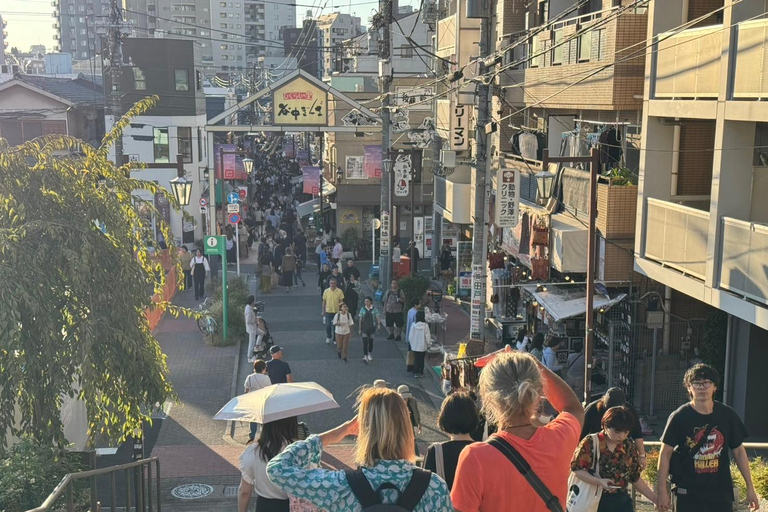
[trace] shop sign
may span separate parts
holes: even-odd
[[[302,167],[303,181],[303,192],[307,194],[312,194],[314,195],[319,194],[320,188],[320,167]]]
[[[432,111],[432,105],[436,90],[432,87],[418,87],[408,86],[406,87],[395,87],[395,95],[394,100],[395,106],[401,107],[405,107],[411,110],[415,110]]]
[[[519,217],[519,201],[520,179],[520,172],[515,169],[500,169],[497,174],[496,193],[496,225],[501,228],[511,228],[517,226]]]
[[[472,265],[471,315],[470,328],[470,339],[483,339],[483,331],[481,323],[481,313],[484,306],[486,291],[486,285],[484,273],[484,265]]]
[[[297,77],[296,79],[276,89],[273,93],[272,103],[274,110],[274,125],[313,126],[327,126],[327,92],[301,77]]]
[[[364,163],[364,156],[346,156],[346,178],[350,180],[367,179],[368,177],[365,172]]]
[[[456,151],[463,151],[469,148],[468,139],[469,141],[469,107],[465,105],[455,104],[452,113],[450,120],[450,149]]]
[[[382,212],[380,220],[381,220],[380,235],[380,251],[381,255],[386,256],[389,254],[391,230],[390,221],[390,216],[388,212]]]

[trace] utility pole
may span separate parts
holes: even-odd
[[[386,233],[382,229],[382,238],[380,244],[380,282],[384,290],[388,290],[392,272],[392,260],[390,252],[392,234],[391,221],[393,213],[393,181],[392,164],[390,156],[391,136],[391,119],[390,108],[392,104],[390,92],[392,82],[391,51],[392,41],[390,31],[393,15],[393,0],[380,0],[380,7],[379,12],[383,13],[383,17],[379,47],[379,60],[380,92],[383,96],[382,101],[381,119],[382,123],[382,166],[380,210],[383,222],[386,214],[391,220],[386,224],[390,226]],[[386,235],[387,240],[383,240]]]
[[[109,72],[111,84],[111,91],[105,100],[109,107],[109,112],[112,118],[113,126],[119,121],[122,115],[120,84],[122,77],[123,56],[122,51],[122,37],[130,35],[131,25],[123,19],[121,4],[119,0],[110,0],[109,17],[105,20],[99,20],[96,25],[98,35],[107,36],[109,51]],[[115,165],[123,165],[123,144],[122,133],[115,141]]]
[[[486,126],[489,122],[489,101],[490,83],[480,79],[477,86],[478,104],[475,138],[475,162],[473,175],[474,181],[474,215],[472,249],[472,277],[470,339],[483,341],[486,297],[487,224],[486,217],[487,212],[486,183],[488,176],[490,162],[488,152],[489,145]],[[490,51],[489,7],[482,6],[483,0],[467,0],[467,18],[481,18],[478,61],[479,67],[478,76],[483,77],[488,71],[485,60]]]

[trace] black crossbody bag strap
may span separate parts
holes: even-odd
[[[545,503],[548,509],[552,512],[563,512],[563,509],[559,501],[533,471],[528,463],[514,447],[504,439],[498,437],[494,437],[486,442],[503,453],[528,482]]]

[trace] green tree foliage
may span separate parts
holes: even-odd
[[[424,297],[430,285],[430,280],[422,276],[409,276],[400,279],[398,282],[399,289],[402,290],[405,297],[405,310],[409,310],[414,300],[422,300]]]
[[[67,136],[48,136],[11,148],[0,138],[0,334],[0,433],[9,430],[17,436],[27,435],[42,445],[66,445],[59,411],[64,394],[84,400],[89,418],[89,433],[118,441],[135,432],[153,409],[172,395],[165,358],[156,339],[152,336],[144,312],[151,304],[152,291],[161,291],[166,279],[162,266],[152,255],[149,245],[150,219],[140,213],[138,191],[164,195],[174,207],[178,206],[172,194],[152,182],[131,178],[129,165],[117,167],[108,159],[109,147],[133,116],[141,114],[156,103],[157,96],[138,103],[104,139],[99,149]],[[173,241],[169,227],[157,216],[166,241]],[[178,316],[180,310],[164,303],[156,305]],[[154,210],[152,204],[142,203],[141,211]]]

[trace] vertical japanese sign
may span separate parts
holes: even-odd
[[[391,223],[390,214],[387,212],[382,212],[380,218],[381,222],[380,233],[380,252],[382,256],[388,256],[390,247],[391,229]]]
[[[319,194],[320,188],[320,167],[302,167],[303,183],[303,192],[309,194]]]
[[[401,153],[397,157],[394,163],[393,170],[394,174],[395,188],[394,194],[398,197],[407,197],[409,193],[412,170],[412,163],[411,154]]]
[[[469,148],[468,139],[469,134],[468,130],[469,124],[469,106],[459,104],[455,104],[452,110],[452,114],[450,120],[450,142],[451,150],[458,151],[463,151]]]
[[[368,177],[365,171],[364,164],[365,156],[346,156],[346,178],[349,180],[367,179]]]
[[[327,125],[327,92],[302,77],[298,77],[287,84],[277,88],[273,93],[274,125],[304,125],[323,126]]]
[[[496,225],[501,228],[511,228],[517,226],[519,217],[519,205],[520,175],[519,171],[514,169],[500,169],[497,174],[496,193]]]
[[[364,148],[364,166],[365,172],[369,178],[382,178],[382,150],[380,145],[366,145]]]
[[[228,180],[232,180],[236,179],[236,175],[237,155],[229,152],[237,151],[238,147],[233,144],[214,144],[214,167],[216,179],[221,178],[222,168],[223,163],[223,179]],[[222,155],[222,150],[225,153]]]
[[[283,144],[283,150],[286,158],[294,158],[295,154],[295,146],[293,141],[292,140],[290,141],[285,141]]]
[[[471,312],[470,329],[470,339],[481,340],[484,338],[483,333],[483,327],[480,319],[482,310],[485,306],[486,285],[484,273],[484,264],[472,266]]]

